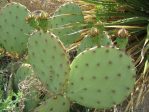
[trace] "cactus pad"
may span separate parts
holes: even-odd
[[[18,85],[21,81],[25,80],[26,77],[33,75],[33,73],[34,73],[32,68],[30,64],[27,64],[23,63],[18,69],[15,75],[14,76],[14,86],[17,90],[18,89]]]
[[[28,38],[28,34],[31,30],[32,28],[26,23],[25,18],[28,14],[29,12],[26,8],[26,7],[18,3],[10,3],[5,6],[5,7],[1,9],[0,14],[0,43],[7,51],[12,52],[16,52],[21,54],[27,47],[26,43],[27,43]]]
[[[108,33],[104,31],[99,35],[100,41],[100,45],[103,46],[108,46],[112,45],[112,42],[108,34],[106,34]]]
[[[81,42],[79,47],[78,50],[78,54],[83,51],[87,49],[91,48],[100,44],[99,39],[99,37],[98,36],[94,37],[86,36]]]
[[[89,107],[101,109],[104,108],[109,108],[116,104],[123,103],[121,102],[125,100],[132,90],[134,86],[135,80],[135,68],[131,60],[127,55],[120,51],[116,49],[110,48],[97,48],[95,47],[80,54],[75,58],[71,65],[71,67],[69,83],[67,91],[67,95],[70,99],[71,100],[76,102],[82,105]]]
[[[69,112],[69,110],[70,104],[68,100],[62,96],[58,95],[60,96],[56,96],[52,98],[48,99],[44,102],[43,101],[43,105],[42,103],[39,107],[36,108],[34,112]]]
[[[30,64],[23,63],[18,69],[15,75],[14,76],[14,87],[16,88],[13,88],[18,90],[18,84],[23,81],[28,79],[25,78],[32,76],[33,74],[34,76],[34,72]],[[25,107],[24,111],[27,112],[28,112],[36,107],[37,107],[37,106],[40,101],[39,96],[40,98],[39,94],[40,92],[36,89],[33,87],[31,88],[30,86],[29,88],[25,88],[28,89],[30,92],[30,94],[25,95],[25,100],[24,104],[25,102]]]
[[[128,42],[128,38],[124,38],[118,37],[116,39],[117,47],[123,50],[125,50],[127,46]]]
[[[60,92],[62,89],[68,78],[69,70],[70,70],[69,66],[69,62],[65,49],[62,44],[56,37],[56,36],[50,33],[36,32],[30,37],[28,45],[29,55],[29,61],[33,67],[33,68],[37,73],[38,76],[41,81],[47,88],[48,89],[53,92]]]
[[[25,97],[25,102],[24,103],[25,105],[24,112],[31,112],[38,106],[41,101],[40,96],[41,96],[39,91],[38,91],[33,88],[31,88],[30,90],[29,88],[30,94]]]
[[[81,24],[82,22],[83,24],[84,18],[82,12],[79,6],[73,3],[67,3],[63,5],[56,11],[51,19],[50,21],[49,19],[49,27],[52,32],[59,37],[62,42],[67,46],[67,45],[71,44],[76,41],[80,38],[80,32],[78,32],[82,29]]]

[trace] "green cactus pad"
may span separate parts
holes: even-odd
[[[27,23],[32,27],[36,29],[39,29],[38,22],[35,16],[31,14],[32,15],[27,16],[26,19]]]
[[[109,37],[107,33],[103,31],[104,32],[102,32],[99,34],[95,36],[89,36],[89,35],[84,38],[81,42],[79,47],[78,48],[78,54],[83,51],[87,49],[91,48],[95,46],[107,46],[112,45],[112,42]]]
[[[105,108],[109,108],[116,104],[123,103],[121,102],[125,100],[132,90],[134,86],[135,80],[135,68],[131,60],[132,59],[122,52],[116,49],[112,48],[97,48],[95,47],[80,54],[75,58],[71,65],[70,77],[67,91],[67,95],[70,99],[71,100],[76,102],[82,105],[93,108],[101,109]]]
[[[60,96],[58,96],[48,99],[44,102],[43,101],[43,105],[42,103],[39,107],[36,108],[34,112],[69,112],[70,103],[69,102],[65,97],[58,95]]]
[[[87,49],[91,48],[100,44],[99,37],[98,36],[94,37],[86,36],[81,42],[79,47],[78,48],[78,54],[83,51]]]
[[[128,38],[124,38],[118,37],[116,39],[117,47],[123,50],[125,50],[127,46],[128,42]]]
[[[62,89],[68,78],[68,75],[70,70],[69,66],[69,62],[65,49],[62,44],[56,37],[56,36],[50,33],[36,32],[31,36],[31,37],[29,40],[28,47],[29,57],[29,61],[33,67],[33,68],[37,73],[38,76],[41,81],[47,88],[48,89],[53,92],[60,92]]]
[[[18,90],[18,84],[22,81],[26,79],[28,77],[35,74],[34,73],[34,72],[30,64],[23,63],[19,68],[14,76],[14,87],[16,88],[13,88]],[[26,112],[30,112],[30,110],[33,110],[36,106],[37,108],[38,103],[40,102],[39,95],[39,91],[34,88],[27,88],[30,90],[30,94],[26,95],[25,98],[25,107],[24,111]]]
[[[12,52],[16,52],[21,54],[27,47],[26,42],[27,44],[28,36],[28,35],[32,28],[26,23],[25,18],[28,14],[29,12],[26,8],[26,7],[18,3],[10,3],[5,6],[5,7],[1,9],[0,14],[0,43],[7,51]]]
[[[100,45],[103,46],[108,46],[112,45],[112,42],[108,34],[106,34],[108,33],[103,31],[99,36],[100,40]]]
[[[25,105],[24,112],[31,112],[38,106],[41,101],[40,96],[40,92],[36,90],[33,88],[30,89],[30,94],[25,97],[25,102],[24,103]]]
[[[18,69],[15,75],[14,76],[14,88],[18,90],[18,85],[21,81],[25,80],[25,78],[30,76],[34,74],[32,73],[34,73],[32,68],[30,64],[27,64],[23,63]]]
[[[64,44],[64,45],[68,46],[67,45],[71,44],[76,41],[80,38],[80,32],[78,32],[82,29],[81,24],[82,22],[83,24],[84,18],[82,12],[79,6],[73,3],[67,3],[63,5],[55,12],[55,13],[51,19],[49,21],[49,30],[50,30],[56,35],[57,35]]]

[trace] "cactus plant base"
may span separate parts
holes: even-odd
[[[40,105],[40,106],[36,108],[34,112],[69,112],[69,108],[70,104],[68,100],[68,99],[65,98],[65,97],[58,95],[59,96],[55,96],[53,97],[48,99]]]

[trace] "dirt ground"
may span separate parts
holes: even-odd
[[[70,1],[72,0],[11,0],[14,2],[18,2],[24,5],[31,11],[39,10],[43,10],[49,13],[50,14],[51,14],[55,11],[57,7],[64,3],[65,2]]]

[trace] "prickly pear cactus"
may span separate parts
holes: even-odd
[[[43,101],[43,105],[42,103],[39,107],[36,108],[34,112],[69,112],[70,103],[69,103],[68,99],[65,98],[65,97],[58,95],[60,96],[56,96],[48,99],[44,102]]]
[[[76,41],[80,38],[80,32],[78,32],[82,29],[81,24],[83,23],[84,19],[82,12],[79,6],[73,3],[67,3],[63,5],[54,13],[53,17],[49,20],[49,30],[50,30],[56,35],[57,35],[64,44],[64,45],[68,46],[67,45],[71,44]]]
[[[18,69],[15,75],[14,76],[14,88],[18,90],[18,85],[21,81],[25,80],[25,78],[30,76],[34,74],[33,70],[30,64],[24,63],[18,68]]]
[[[131,58],[122,52],[116,49],[110,48],[93,48],[91,49],[86,51],[78,55],[71,64],[70,79],[67,92],[67,96],[73,101],[85,106],[100,109],[104,108],[109,108],[116,104],[118,104],[125,100],[132,90],[134,86],[135,80],[135,68],[132,62]]]
[[[26,9],[26,7],[18,3],[10,3],[5,6],[5,7],[1,9],[0,14],[0,43],[7,51],[20,53],[21,54],[27,47],[26,42],[27,44],[28,36],[29,32],[31,32],[32,28],[26,23],[25,18],[30,12]]]
[[[69,70],[70,70],[69,66],[69,62],[65,49],[62,44],[57,38],[56,36],[50,33],[43,33],[42,31],[40,32],[35,32],[31,37],[29,40],[28,44],[29,60],[30,63],[33,67],[34,71],[36,71],[38,76],[41,81],[47,88],[48,89],[53,92],[62,92],[64,86],[68,78]]]

